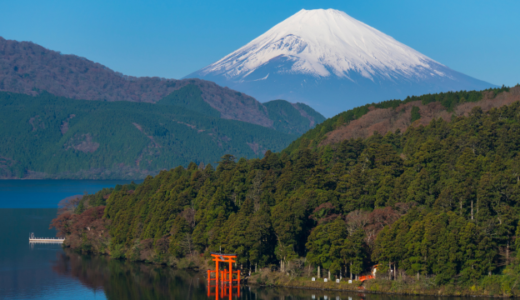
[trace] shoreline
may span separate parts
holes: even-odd
[[[472,297],[505,298],[517,298],[520,296],[512,292],[508,295],[502,291],[495,291],[486,289],[479,284],[468,287],[450,285],[436,286],[432,284],[431,279],[425,278],[418,280],[411,277],[396,279],[398,280],[376,279],[369,280],[362,282],[354,281],[349,285],[347,277],[338,283],[333,280],[325,283],[321,277],[318,281],[311,281],[311,277],[294,277],[275,271],[271,271],[267,269],[261,269],[259,272],[246,275],[247,270],[243,270],[244,274],[242,284],[255,286],[284,288],[306,290],[315,290],[379,294],[413,296]],[[190,258],[186,258],[194,263],[192,264],[185,264],[178,260],[176,264],[170,265],[163,262],[155,262],[148,260],[132,260],[124,257],[116,258],[112,257],[109,253],[90,253],[87,255],[98,256],[104,256],[110,259],[122,260],[133,263],[162,266],[178,270],[191,270],[200,274],[207,281],[206,271],[211,265],[204,259],[199,256],[196,262]],[[75,249],[66,244],[62,244],[62,248],[67,248],[75,252],[81,253],[81,249]],[[361,285],[365,289],[358,289]]]
[[[350,285],[347,280],[337,283],[333,280],[326,282],[311,281],[311,278],[303,277],[291,277],[278,272],[269,272],[263,276],[268,278],[266,282],[260,284],[258,281],[262,276],[262,272],[256,273],[247,278],[247,285],[281,287],[295,289],[322,290],[379,294],[415,296],[472,297],[507,298],[517,298],[520,296],[513,293],[507,294],[485,289],[479,285],[474,285],[470,287],[466,287],[453,285],[433,286],[427,287],[422,285],[426,283],[430,279],[418,280],[420,281],[399,279],[395,280],[379,279],[369,280],[362,282],[354,281]],[[358,287],[364,287],[360,290]]]
[[[247,283],[247,285],[255,286],[283,288],[305,290],[333,291],[342,292],[351,292],[372,294],[387,295],[395,295],[414,296],[418,296],[455,297],[468,297],[491,298],[501,298],[505,299],[514,298],[518,298],[518,296],[510,295],[512,296],[498,296],[482,295],[478,294],[474,295],[473,294],[469,295],[463,294],[460,295],[456,294],[427,294],[421,293],[415,294],[403,292],[389,292],[373,291],[365,289],[357,289],[353,290],[349,289],[333,288],[320,288],[301,286],[296,286],[272,285],[260,285],[252,283]]]

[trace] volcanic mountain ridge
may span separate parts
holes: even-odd
[[[459,90],[481,90],[495,85],[481,81],[455,71],[440,63],[397,41],[391,37],[355,19],[341,11],[330,9],[318,9],[314,10],[302,10],[272,28],[249,43],[212,64],[185,77],[206,79],[251,95],[262,102],[274,99],[284,99],[306,103],[327,117],[331,117],[343,111],[372,102],[377,102],[389,99],[403,99],[408,96]]]
[[[54,95],[73,99],[115,101],[126,101],[155,103],[174,92],[189,85],[193,85],[200,89],[202,99],[221,114],[219,118],[237,120],[276,129],[280,129],[279,122],[288,123],[288,127],[294,127],[291,118],[278,119],[271,116],[269,108],[250,96],[218,85],[213,82],[197,79],[189,79],[179,80],[154,77],[137,77],[127,76],[84,58],[73,55],[64,55],[59,52],[50,50],[31,42],[21,42],[0,38],[0,91],[28,94],[34,96],[44,91],[48,92]],[[307,124],[304,128],[296,130],[286,130],[287,133],[295,133],[300,134],[324,120],[323,116],[315,112],[306,105],[299,103],[293,103],[291,109],[299,113],[298,118],[308,119]]]

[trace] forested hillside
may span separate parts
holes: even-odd
[[[267,109],[269,117],[273,122],[272,128],[285,133],[301,135],[308,131],[310,129],[323,122],[326,119],[320,114],[307,105],[302,103],[290,103],[284,100],[273,100],[263,104]]]
[[[180,89],[164,99],[165,104],[140,103],[121,101],[115,102],[74,100],[43,93],[36,96],[0,92],[0,178],[55,178],[98,179],[119,178],[136,179],[181,165],[186,166],[191,162],[206,164],[217,162],[223,154],[230,153],[239,157],[262,157],[266,150],[280,151],[298,136],[287,134],[269,128],[239,121],[222,119],[216,111],[203,101],[194,97],[187,99],[185,90]]]
[[[442,93],[408,97],[404,100],[390,100],[377,103],[372,103],[343,112],[327,120],[307,132],[292,143],[285,151],[292,152],[299,149],[314,148],[321,145],[340,142],[345,139],[358,138],[365,138],[377,131],[383,135],[390,131],[394,132],[398,129],[403,132],[410,126],[428,125],[431,120],[441,118],[448,122],[453,117],[468,115],[473,107],[479,106],[485,111],[507,105],[520,100],[520,85],[511,89],[505,86],[498,88],[479,91],[463,91]]]
[[[321,115],[308,106],[302,103],[290,103],[284,100],[273,100],[263,104],[263,111],[267,116],[269,123],[262,125],[276,130],[288,134],[300,135],[324,121],[326,119]],[[200,88],[193,84],[189,84],[165,97],[157,102],[158,105],[173,105],[185,108],[195,112],[217,118],[221,116],[220,112],[204,101],[203,97],[203,93]],[[235,119],[231,117],[223,117],[227,119]]]
[[[153,77],[139,77],[127,76],[85,58],[72,55],[64,55],[59,52],[50,50],[31,42],[20,42],[12,40],[5,40],[0,36],[0,91],[26,94],[36,96],[44,92],[70,99],[108,101],[121,101],[155,103],[175,94],[177,98],[176,103],[198,112],[209,106],[213,112],[211,116],[240,121],[259,125],[292,134],[302,134],[324,120],[323,116],[303,104],[291,104],[285,101],[285,106],[295,106],[285,113],[281,112],[284,116],[291,115],[294,119],[279,116],[277,111],[273,113],[268,107],[250,96],[205,80],[195,79],[178,80]]]
[[[302,147],[280,153],[266,152],[264,158],[238,159],[230,155],[223,156],[215,169],[209,164],[203,168],[192,162],[187,168],[179,167],[148,178],[136,188],[124,187],[117,191],[107,191],[95,201],[85,198],[75,210],[61,214],[53,223],[60,233],[67,236],[66,245],[88,252],[106,253],[112,256],[175,265],[181,260],[194,254],[215,251],[238,254],[238,262],[244,266],[274,266],[292,274],[300,274],[310,266],[329,270],[334,274],[363,274],[379,263],[379,274],[388,274],[389,266],[398,273],[416,277],[429,276],[435,285],[456,284],[469,286],[491,278],[498,281],[514,278],[505,289],[518,289],[514,282],[518,273],[517,254],[520,250],[520,138],[520,102],[485,112],[477,106],[465,116],[455,116],[448,122],[441,118],[432,120],[427,126],[411,126],[405,131],[389,132],[383,136],[376,133],[365,139],[351,139],[314,148]]]

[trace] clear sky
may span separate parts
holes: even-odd
[[[520,82],[520,1],[439,0],[433,1],[354,1],[300,0],[216,1],[178,0],[168,1],[152,0],[144,1],[130,0],[120,1],[74,0],[58,1],[2,0],[0,4],[0,37],[22,41],[31,41],[53,50],[60,51],[65,54],[75,54],[100,63],[116,71],[135,76],[155,76],[178,79],[219,59],[242,46],[301,9],[332,8],[340,10],[455,70],[494,84],[511,86]]]

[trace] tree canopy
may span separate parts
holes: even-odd
[[[268,150],[263,158],[237,159],[230,155],[223,156],[215,169],[211,164],[201,167],[194,163],[149,177],[132,192],[127,188],[112,192],[106,201],[103,219],[110,221],[110,245],[107,251],[118,251],[129,258],[135,244],[147,240],[152,241],[157,257],[183,256],[193,252],[219,251],[237,253],[241,264],[265,266],[304,257],[308,263],[336,272],[344,270],[357,274],[369,271],[372,265],[379,264],[382,272],[390,265],[412,275],[435,275],[438,285],[455,281],[471,283],[490,274],[497,274],[512,263],[519,244],[520,186],[520,102],[484,113],[478,106],[466,117],[457,117],[448,122],[441,119],[434,120],[427,126],[411,127],[404,132],[387,133],[384,137],[376,133],[368,139],[353,139],[322,147],[298,149],[292,152],[274,153]],[[164,239],[170,242],[166,247],[161,246]]]

